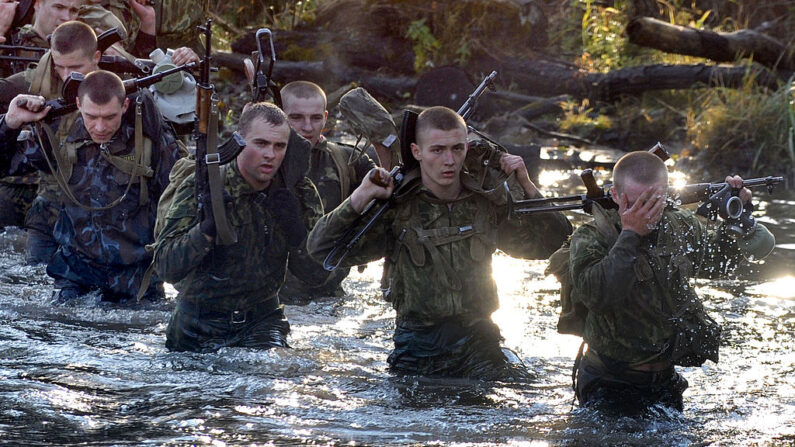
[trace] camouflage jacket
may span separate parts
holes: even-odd
[[[194,174],[188,176],[177,191],[166,217],[166,222],[155,247],[154,266],[161,278],[175,285],[181,298],[197,299],[223,307],[225,303],[238,301],[239,307],[245,308],[247,303],[255,304],[275,296],[283,283],[289,254],[289,270],[300,278],[308,280],[316,275],[320,267],[309,259],[303,245],[289,251],[285,232],[276,221],[268,202],[268,193],[284,187],[284,181],[280,171],[273,184],[266,191],[256,191],[244,180],[235,161],[224,168],[225,191],[231,199],[231,205],[227,207],[227,217],[237,233],[238,242],[228,246],[215,245],[207,240],[199,229],[194,188]],[[308,228],[312,227],[324,212],[316,189],[309,179],[302,177],[293,188],[303,208],[303,220]]]
[[[316,186],[323,202],[324,210],[328,212],[334,209],[355,190],[370,170],[376,166],[370,157],[365,154],[352,166],[347,166],[347,172],[340,172],[331,154],[331,150],[344,151],[346,160],[350,157],[353,148],[332,142],[322,138],[320,142],[312,149],[310,159],[310,167],[307,175]],[[349,187],[342,197],[340,175],[347,175]]]
[[[186,46],[191,48],[199,54],[203,53],[203,45],[196,29],[196,25],[202,25],[207,14],[209,2],[205,0],[162,0],[155,3],[157,47],[162,49]]]
[[[344,266],[358,265],[386,257],[383,285],[386,299],[396,308],[398,321],[406,320],[421,325],[431,326],[446,318],[455,317],[465,325],[490,316],[498,307],[497,287],[492,277],[491,258],[497,247],[512,256],[533,259],[546,258],[560,246],[571,232],[571,225],[562,213],[546,213],[520,219],[507,219],[507,209],[477,192],[471,177],[462,174],[464,189],[457,200],[441,201],[422,185],[415,170],[406,176],[415,178],[406,183],[395,203],[358,242],[344,262]],[[316,260],[323,260],[340,238],[359,216],[348,199],[339,207],[323,217],[310,234],[307,247]]]
[[[324,138],[312,149],[310,156],[310,167],[307,175],[317,188],[323,203],[323,209],[328,212],[340,205],[344,199],[348,197],[359,184],[375,164],[370,157],[365,154],[352,166],[345,164],[344,172],[340,172],[331,152],[333,150],[339,151],[339,159],[348,160],[352,151],[350,147],[328,141]],[[348,274],[349,269],[340,268],[330,274],[325,282],[318,286],[311,286],[288,273],[286,279],[286,291],[298,297],[333,296],[341,283]],[[348,190],[343,192],[340,176],[347,176]]]
[[[704,314],[703,306],[690,282],[692,277],[714,277],[726,274],[735,268],[742,256],[737,244],[721,230],[709,231],[688,209],[666,208],[659,228],[643,238],[632,231],[622,231],[618,210],[606,210],[603,222],[592,221],[578,228],[571,238],[570,263],[570,277],[573,286],[572,301],[581,301],[588,309],[583,338],[590,346],[602,355],[626,363],[644,363],[656,359],[667,350],[675,331],[672,321],[685,313]]]
[[[61,245],[93,262],[108,266],[126,266],[149,262],[151,255],[144,246],[153,242],[153,230],[159,196],[168,183],[169,172],[179,156],[179,148],[174,137],[163,122],[150,95],[143,92],[145,96],[143,114],[148,117],[143,126],[143,134],[152,141],[152,149],[150,166],[153,171],[151,177],[146,179],[147,200],[141,205],[141,176],[133,176],[110,163],[106,157],[108,153],[131,161],[135,159],[134,124],[134,100],[122,120],[122,125],[105,149],[93,142],[83,124],[82,117],[77,118],[63,144],[74,148],[75,158],[68,181],[68,187],[79,203],[92,207],[106,206],[127,192],[125,198],[117,205],[107,210],[97,211],[85,210],[65,197],[60,201],[61,210],[54,231],[55,240]],[[28,155],[30,162],[44,172],[50,172],[41,150]]]

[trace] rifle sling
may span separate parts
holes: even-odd
[[[217,125],[218,127],[218,108],[217,110],[218,97],[213,93],[210,102],[210,108],[209,121],[207,131],[206,154],[205,163],[207,170],[210,199],[219,242],[222,245],[230,245],[237,242],[237,236],[228,221],[223,196],[223,181],[220,170],[220,155],[217,150],[218,146]]]
[[[135,162],[131,163],[118,157],[101,152],[101,156],[115,167],[131,176],[123,194],[108,205],[98,207],[94,207],[80,203],[68,185],[69,178],[65,178],[64,171],[60,168],[70,163],[59,156],[61,150],[54,150],[52,143],[56,138],[48,125],[43,125],[39,122],[33,123],[44,158],[57,183],[68,199],[76,205],[89,212],[102,211],[115,207],[126,197],[132,185],[134,176],[141,176],[141,190],[142,196],[140,200],[141,205],[145,205],[149,198],[143,195],[147,190],[146,182],[144,178],[153,176],[151,167],[142,165],[142,161],[151,157],[151,140],[146,139],[147,144],[143,143],[141,124],[141,104],[136,101]],[[144,155],[144,145],[149,147],[149,157]]]

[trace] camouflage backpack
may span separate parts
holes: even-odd
[[[561,287],[560,292],[561,310],[557,326],[558,333],[575,335],[582,337],[588,312],[587,308],[580,302],[572,299],[574,292],[570,272],[570,238],[555,252],[549,257],[549,264],[545,270],[546,275],[554,275],[560,283]],[[594,223],[599,230],[609,237],[611,247],[618,236],[618,232],[606,216],[603,208],[595,203],[592,208]]]

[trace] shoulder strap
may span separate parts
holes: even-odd
[[[343,148],[336,145],[327,143],[326,147],[332,158],[337,170],[339,177],[340,185],[341,199],[344,200],[349,194],[351,183],[351,176],[350,167],[348,164],[348,158]]]

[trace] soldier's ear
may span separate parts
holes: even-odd
[[[411,143],[410,147],[413,156],[417,161],[421,161],[422,159],[421,155],[421,151],[419,147],[416,143]]]
[[[122,114],[124,114],[127,110],[129,106],[129,102],[130,102],[129,98],[125,97],[122,107]]]
[[[620,205],[620,199],[616,190],[614,186],[611,186],[609,190],[610,196],[611,194],[611,199],[618,205]]]

